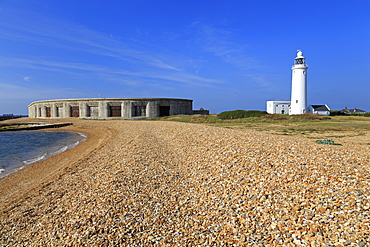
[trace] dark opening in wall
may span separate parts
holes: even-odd
[[[45,107],[46,109],[46,117],[51,117],[51,107]]]
[[[110,106],[110,117],[121,117],[121,106]]]
[[[136,105],[137,106],[133,106],[132,117],[146,116],[146,106],[142,106]]]
[[[91,117],[91,108],[92,107],[88,106],[86,108],[86,114],[85,112],[86,116],[87,117]]]
[[[159,109],[159,116],[161,117],[165,116],[169,116],[170,114],[170,106],[160,106]]]

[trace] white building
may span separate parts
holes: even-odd
[[[330,109],[326,104],[324,105],[312,105],[308,106],[307,112],[308,111],[310,113],[322,115],[326,115],[329,116],[330,114]]]
[[[289,114],[289,112],[291,101],[267,101],[266,104],[266,109],[267,113],[272,114]]]
[[[292,77],[291,100],[291,106],[289,115],[303,114],[307,112],[307,71],[308,67],[305,63],[305,59],[303,55],[302,51],[298,50],[297,56],[294,60],[294,64],[292,68]]]

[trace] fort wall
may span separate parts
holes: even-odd
[[[158,117],[183,114],[190,115],[193,113],[192,108],[192,100],[186,99],[156,98],[88,98],[84,99],[69,99],[47,100],[32,102],[28,107],[28,116],[34,118],[65,118],[74,117],[88,119],[131,119],[135,120],[144,119],[150,119]]]

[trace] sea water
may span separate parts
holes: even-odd
[[[19,170],[33,163],[47,158],[60,153],[79,144],[79,143],[87,138],[84,134],[64,131],[11,131],[7,132],[0,132],[0,178]]]

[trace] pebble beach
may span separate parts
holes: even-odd
[[[364,146],[347,145],[339,146],[317,144],[312,140],[296,136],[273,135],[253,130],[237,130],[186,123],[150,121],[94,121],[66,119],[74,124],[58,129],[86,133],[87,140],[74,148],[33,165],[0,180],[0,246],[362,246],[369,246],[370,239],[370,145]]]

